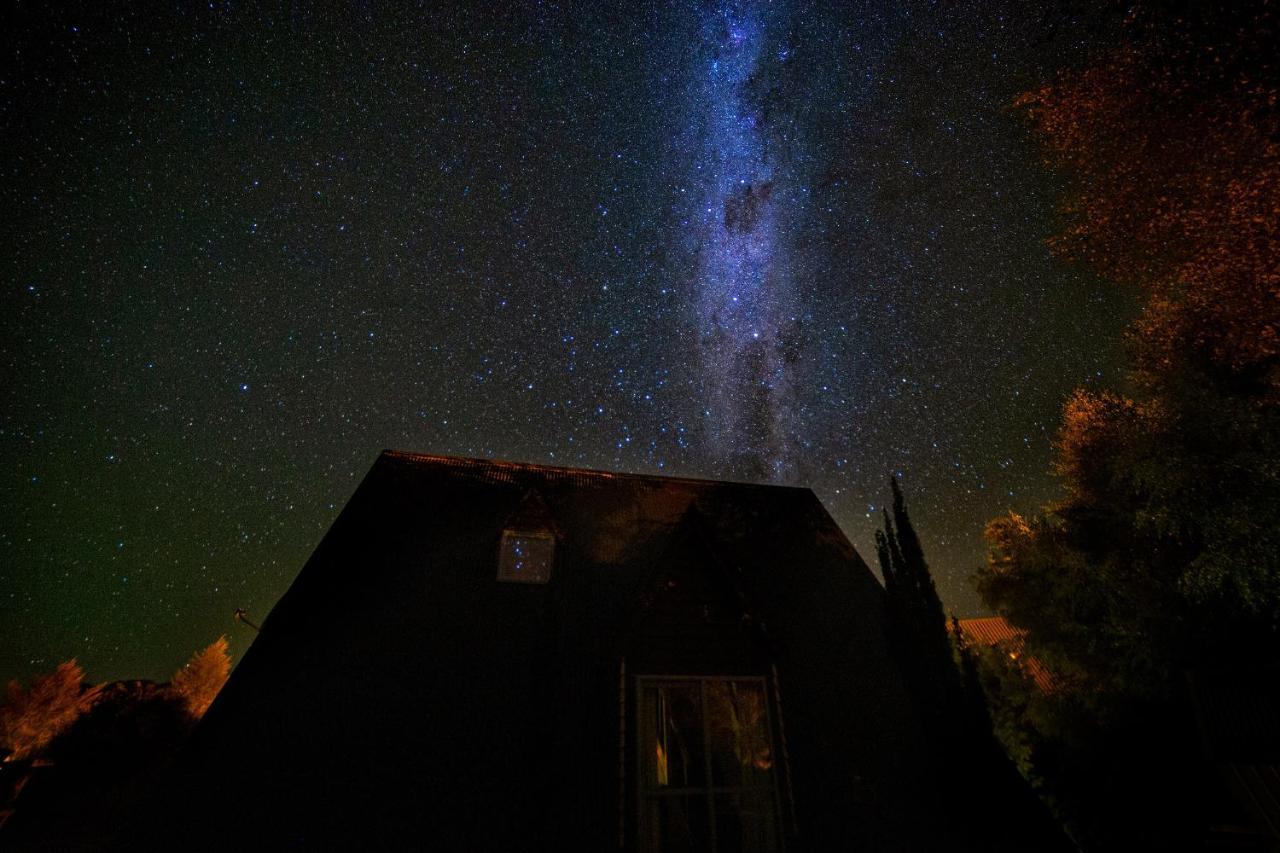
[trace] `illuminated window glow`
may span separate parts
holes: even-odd
[[[773,748],[765,679],[760,678],[643,677],[638,680],[638,698],[639,850],[648,853],[671,851],[745,851],[775,853],[781,849],[778,790],[775,781]]]

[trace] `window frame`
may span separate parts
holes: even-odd
[[[527,528],[507,527],[502,530],[498,545],[498,554],[496,582],[503,583],[544,586],[550,583],[553,574],[558,543],[557,538],[553,532],[544,528]],[[505,573],[508,544],[510,539],[543,540],[549,543],[551,549],[544,578]]]
[[[780,773],[778,768],[780,735],[775,728],[772,685],[769,676],[754,674],[684,674],[680,675],[640,674],[632,677],[634,733],[633,740],[633,773],[635,793],[633,848],[638,852],[645,823],[645,802],[651,798],[705,796],[707,804],[708,842],[711,853],[717,851],[715,803],[717,796],[745,793],[768,792],[771,796],[774,818],[774,842],[777,853],[785,853],[786,843]],[[699,706],[702,726],[704,786],[647,790],[643,772],[645,757],[642,702],[646,685],[696,681],[699,685]],[[713,784],[711,726],[707,700],[709,682],[726,682],[753,683],[760,687],[764,699],[766,732],[772,761],[768,772],[769,784],[757,786],[729,786]]]

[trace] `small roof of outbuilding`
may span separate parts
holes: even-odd
[[[967,641],[989,647],[997,647],[1019,663],[1025,673],[1029,676],[1043,692],[1052,692],[1056,685],[1054,675],[1037,658],[1025,654],[1025,642],[1026,632],[1013,626],[1000,616],[993,616],[958,620],[960,630]]]

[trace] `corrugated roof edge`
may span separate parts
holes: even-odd
[[[598,477],[604,479],[631,479],[647,481],[672,482],[706,486],[723,485],[727,484],[742,487],[812,493],[809,487],[721,480],[611,471],[505,460],[489,459],[420,453],[385,448],[380,456],[415,462],[490,470],[509,470],[530,471],[570,478],[584,476]]]

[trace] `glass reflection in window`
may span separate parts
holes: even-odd
[[[554,554],[555,539],[550,533],[509,530],[503,532],[500,550],[498,580],[503,581],[529,583],[548,583]]]
[[[765,681],[758,678],[644,678],[640,679],[637,693],[640,807],[639,850],[654,853],[673,851],[711,851],[715,853],[771,853],[780,849],[773,756]]]

